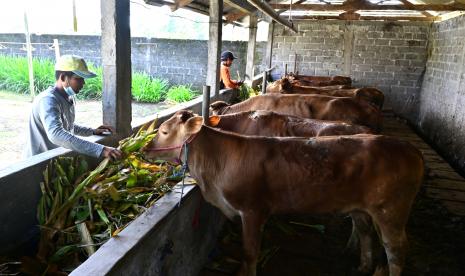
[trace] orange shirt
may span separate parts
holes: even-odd
[[[225,88],[229,88],[234,89],[239,87],[237,81],[233,80],[231,80],[230,75],[230,71],[229,67],[225,66],[226,65],[221,64],[220,75],[220,80],[222,80],[225,86]]]

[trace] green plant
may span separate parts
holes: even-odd
[[[18,56],[8,56],[0,55],[0,90],[10,91],[19,94],[29,94],[29,79],[27,58]],[[133,72],[132,79],[132,94],[135,101],[156,103],[162,101],[167,97],[168,81],[164,79],[154,78],[143,72]],[[55,83],[54,72],[54,61],[50,59],[33,58],[34,79],[35,91],[39,93]],[[89,70],[96,73],[96,78],[85,79],[85,84],[83,88],[78,94],[78,98],[83,99],[92,99],[97,100],[102,98],[102,87],[103,83],[102,68],[96,66],[88,62]],[[193,98],[196,93],[192,90],[190,86],[180,85],[171,88],[168,99],[178,102],[188,101]]]
[[[168,86],[168,81],[163,79],[153,78],[145,73],[135,72],[132,77],[132,94],[135,100],[145,102],[159,102],[163,100],[166,94],[166,90]]]
[[[97,67],[92,64],[93,63],[88,63],[89,70],[97,75],[96,77],[87,79],[85,80],[85,84],[84,86],[78,94],[78,98],[83,99],[90,99],[97,100],[101,99],[102,95],[102,88],[103,82],[102,71],[102,67]]]
[[[192,99],[197,95],[200,94],[194,90],[191,89],[191,85],[179,85],[171,87],[168,91],[166,99],[177,102],[183,102],[188,101]]]
[[[26,94],[30,93],[29,88],[29,77],[27,60],[25,57],[0,55],[0,89],[15,92],[21,94]],[[35,91],[39,92],[46,89],[46,88],[54,83],[54,65],[52,61],[48,59],[36,58],[38,59],[33,59],[34,81]]]

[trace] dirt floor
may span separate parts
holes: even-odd
[[[13,95],[4,92],[0,92],[0,170],[21,160],[22,158],[22,151],[25,144],[25,138],[31,103],[30,97]],[[102,107],[100,101],[85,101],[79,100],[76,105],[76,123],[82,125],[90,127],[97,127],[102,124]],[[155,104],[133,103],[132,106],[133,116],[133,120],[157,113],[158,111],[173,105],[165,103]]]
[[[358,256],[344,251],[346,243],[351,231],[351,218],[340,216],[323,216],[319,217],[301,216],[286,216],[284,217],[273,217],[268,223],[264,231],[260,262],[258,266],[258,275],[291,275],[295,276],[312,275],[364,275],[357,271],[358,261]],[[440,276],[438,275],[464,275],[465,269],[465,218],[450,214],[438,201],[426,197],[423,190],[419,195],[414,206],[407,229],[410,247],[405,268],[403,275],[415,276],[422,275]],[[238,268],[241,257],[241,246],[240,224],[229,222],[225,227],[217,245],[211,256],[211,260],[199,275],[216,276],[234,275]],[[382,258],[379,263],[383,263]]]

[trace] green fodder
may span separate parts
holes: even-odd
[[[168,85],[168,81],[164,79],[154,78],[150,77],[148,74],[141,72],[134,72],[132,78],[132,93],[133,97],[136,101],[145,102],[149,102],[154,103],[162,101],[165,98]]]
[[[178,102],[178,103],[187,101],[192,100],[195,96],[199,94],[196,90],[192,90],[191,85],[175,85],[177,86],[172,86],[168,91],[167,96],[167,100]]]
[[[8,56],[0,55],[0,90],[5,90],[20,94],[30,94],[29,83],[29,75],[27,58],[16,56]],[[34,81],[34,85],[36,93],[44,90],[49,86],[54,85],[54,63],[51,59],[35,58],[33,61]]]

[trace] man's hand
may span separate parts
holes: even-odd
[[[122,152],[119,150],[115,148],[111,147],[107,147],[105,146],[102,152],[102,156],[106,158],[111,158],[109,159],[116,160],[121,159],[122,155]]]
[[[107,134],[108,136],[108,132],[113,133],[115,133],[115,131],[113,127],[105,125],[101,125],[103,126],[100,126],[96,129],[94,129],[93,134],[96,135],[100,135]]]

